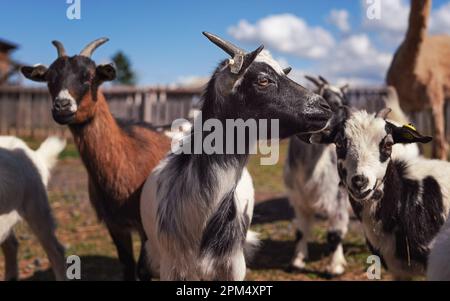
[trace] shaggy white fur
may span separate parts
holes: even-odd
[[[13,231],[14,225],[23,218],[29,225],[38,238],[48,256],[51,263],[57,280],[65,280],[65,269],[64,250],[55,236],[55,227],[47,197],[46,188],[49,178],[51,169],[55,164],[59,153],[64,149],[66,142],[54,137],[48,138],[37,151],[33,151],[21,140],[15,137],[0,137],[0,242],[5,258],[5,279],[10,281],[19,277],[17,259],[18,243]]]
[[[402,244],[394,230],[386,231],[383,219],[378,216],[380,201],[373,197],[375,192],[374,188],[379,182],[378,187],[381,191],[391,183],[383,181],[390,161],[381,162],[379,146],[384,137],[388,134],[385,128],[386,122],[381,118],[376,118],[374,114],[369,114],[364,111],[354,112],[346,122],[345,129],[345,135],[347,142],[345,159],[339,160],[346,173],[346,177],[343,179],[351,196],[353,196],[351,179],[355,175],[363,175],[369,180],[363,193],[367,191],[366,196],[358,199],[357,195],[353,197],[362,210],[360,214],[365,235],[368,241],[382,256],[391,273],[398,279],[405,279],[424,273],[424,266],[421,262],[413,260],[408,261],[403,258],[399,258],[398,253],[405,251],[401,248]],[[418,190],[407,191],[411,195],[404,194],[399,197],[408,197],[408,207],[416,204],[423,210],[427,209],[429,202],[433,201],[424,192],[424,179],[431,178],[437,183],[442,200],[441,216],[435,216],[435,221],[448,216],[450,203],[450,163],[438,160],[431,160],[420,157],[415,157],[407,151],[415,152],[414,148],[408,148],[395,144],[393,149],[391,162],[405,162],[403,178],[418,184]],[[415,216],[405,213],[400,218],[411,224],[418,221],[408,220]],[[400,199],[393,199],[389,202],[396,202],[398,208],[405,206]],[[426,250],[429,243],[415,247]],[[434,227],[436,224],[429,224],[428,227]],[[427,237],[422,239],[430,239],[434,237]],[[418,236],[422,233],[414,233]],[[398,218],[395,222],[400,222]]]

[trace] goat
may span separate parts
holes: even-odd
[[[154,270],[159,269],[162,280],[212,280],[243,280],[246,272],[246,264],[244,256],[245,245],[253,235],[248,231],[253,213],[253,193],[249,180],[243,180],[245,175],[244,168],[248,160],[250,145],[249,140],[239,141],[246,145],[245,152],[241,154],[225,152],[226,146],[222,143],[223,152],[208,155],[203,151],[199,154],[180,153],[172,152],[164,159],[148,178],[144,186],[141,198],[141,215],[148,240],[146,247],[151,256],[150,263]],[[231,56],[232,59],[221,62],[213,74],[204,92],[202,99],[202,120],[217,120],[224,124],[226,120],[246,120],[279,119],[279,138],[285,138],[297,133],[314,132],[323,129],[331,117],[331,112],[326,102],[320,97],[288,79],[281,67],[262,46],[252,52],[248,53],[234,45],[210,33],[203,33],[207,38]],[[195,135],[210,133],[201,124],[198,129],[195,124],[192,133],[182,141],[189,148],[195,148]]]
[[[155,132],[148,124],[124,122],[113,118],[104,96],[99,87],[103,82],[113,80],[117,74],[112,64],[96,65],[91,56],[96,48],[108,41],[107,37],[90,42],[78,55],[68,57],[61,42],[52,41],[58,52],[58,57],[49,68],[42,65],[23,67],[21,70],[25,77],[37,82],[47,82],[53,101],[52,115],[56,122],[69,127],[89,176],[89,194],[91,203],[95,209],[99,219],[105,223],[116,247],[120,261],[123,267],[123,276],[125,280],[136,280],[136,271],[140,280],[148,280],[152,277],[146,269],[144,246],[146,239],[139,213],[139,200],[143,183],[152,170],[170,148],[169,139],[162,134]],[[137,272],[132,245],[132,231],[137,231],[141,239],[141,252],[139,258]]]
[[[329,221],[327,240],[329,250],[332,254],[327,270],[332,275],[339,275],[344,272],[346,263],[342,245],[342,240],[347,232],[349,219],[349,205],[347,193],[344,188],[339,185],[340,180],[336,167],[337,160],[334,145],[311,145],[303,142],[298,136],[290,138],[286,162],[284,168],[284,181],[287,191],[289,202],[294,209],[295,215],[294,223],[296,227],[296,247],[291,266],[292,268],[302,270],[306,266],[304,261],[308,256],[308,241],[310,237],[315,215],[319,213],[328,217]],[[340,88],[331,85],[322,77],[317,78],[306,76],[306,78],[314,83],[317,89],[315,92],[322,96],[334,110],[343,105],[347,105],[348,101],[345,96],[345,86]]]
[[[19,276],[17,255],[18,251],[18,243],[13,230],[14,225],[23,218],[28,224],[33,232],[37,236],[51,263],[56,279],[65,280],[65,266],[64,249],[55,236],[55,226],[48,200],[46,190],[51,170],[55,164],[58,156],[65,146],[65,141],[52,136],[44,141],[37,151],[33,151],[21,140],[15,137],[2,136],[0,142],[0,242],[5,258],[5,280],[17,280]]]
[[[397,144],[428,143],[433,138],[422,135],[410,125],[397,126],[386,120],[389,109],[384,109],[376,114],[369,114],[365,111],[351,112],[348,107],[342,107],[336,112],[329,128],[321,133],[311,135],[309,140],[314,143],[335,143],[338,162],[338,173],[349,195],[350,203],[357,218],[361,221],[368,246],[372,253],[378,255],[384,264],[396,279],[407,279],[424,273],[429,252],[429,245],[447,218],[450,204],[450,163],[438,160],[431,160],[420,157],[411,158],[410,154],[404,154],[406,148],[397,148]]]
[[[447,221],[441,229],[438,234],[433,241],[430,248],[431,248],[428,260],[427,273],[427,279],[433,281],[450,281],[450,262],[449,258],[450,250],[450,220],[448,217]]]

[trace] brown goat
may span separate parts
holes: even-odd
[[[31,80],[47,82],[53,101],[52,113],[56,122],[69,126],[89,176],[89,192],[90,200],[100,220],[104,221],[117,249],[119,258],[123,266],[124,280],[136,280],[136,266],[132,245],[132,230],[138,231],[141,239],[141,251],[137,274],[141,280],[150,280],[151,274],[146,270],[144,246],[146,239],[142,226],[139,210],[139,203],[142,186],[151,171],[171,148],[169,139],[153,130],[146,124],[126,123],[115,120],[110,111],[104,96],[98,88],[103,82],[115,78],[115,68],[111,65],[96,65],[90,58],[93,51],[108,40],[100,39],[89,44],[79,55],[68,57],[61,43],[53,42],[58,50],[58,59],[48,68],[41,65],[33,67],[22,67],[22,73]]]

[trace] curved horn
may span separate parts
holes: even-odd
[[[51,42],[53,43],[52,44],[56,47],[58,55],[58,57],[68,56],[67,55],[65,49],[62,43],[56,40],[55,40]]]
[[[284,69],[283,70],[284,74],[287,75],[292,71],[292,67],[288,67]]]
[[[319,79],[325,84],[329,84],[329,83],[323,76],[319,75]]]
[[[233,57],[238,54],[244,55],[246,52],[242,49],[225,40],[224,40],[216,35],[206,32],[202,32],[209,40],[223,50],[232,57]]]
[[[100,46],[110,40],[107,38],[101,38],[96,40],[95,40],[87,45],[80,53],[80,54],[78,55],[83,56],[90,58],[93,52]]]
[[[305,74],[305,78],[313,83],[318,87],[321,87],[322,85],[322,83],[316,78],[312,76],[306,75]]]
[[[346,90],[349,88],[349,84],[347,84],[349,83],[345,84],[339,88],[343,91]]]
[[[390,112],[392,111],[391,108],[385,108],[383,109],[378,112],[377,112],[376,116],[377,118],[381,118],[386,119]]]

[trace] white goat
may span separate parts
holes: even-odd
[[[31,229],[38,238],[49,258],[57,280],[65,280],[65,268],[64,249],[58,241],[55,235],[55,226],[48,201],[46,189],[49,180],[51,168],[55,165],[59,153],[64,149],[66,142],[55,137],[50,137],[42,143],[38,150],[33,151],[21,140],[15,137],[0,137],[0,242],[5,258],[5,280],[17,280],[19,275],[17,257],[18,243],[13,230],[14,225],[23,218],[27,222]]]
[[[290,141],[286,163],[284,169],[284,177],[288,198],[295,212],[295,218],[294,223],[297,228],[296,235],[297,244],[291,265],[294,269],[305,269],[305,260],[308,256],[308,249],[307,245],[316,213],[328,217],[328,225],[327,241],[329,250],[332,254],[330,263],[327,267],[327,272],[334,276],[344,273],[346,262],[343,250],[342,241],[348,229],[350,203],[349,203],[346,189],[339,185],[340,181],[336,166],[337,161],[335,145],[311,145],[304,142],[297,137],[292,137]],[[347,85],[340,87],[334,86],[321,76],[317,77],[305,76],[308,80],[315,84],[317,93],[325,98],[334,112],[344,105],[349,105],[349,101],[346,96]],[[384,99],[386,106],[391,108],[390,120],[397,124],[406,124],[410,122],[400,107],[395,89],[389,88]],[[408,145],[397,145],[396,149],[401,150],[405,156],[407,154],[412,158],[419,156],[419,148],[414,144]]]
[[[204,124],[195,124],[192,132],[183,142],[183,149],[194,150],[194,152],[172,153],[154,170],[144,185],[141,197],[141,217],[148,240],[146,245],[149,259],[154,270],[159,268],[162,280],[243,280],[246,273],[244,249],[254,236],[248,231],[253,213],[253,187],[250,177],[244,168],[249,156],[249,151],[254,145],[250,139],[243,141],[234,136],[230,142],[236,147],[246,145],[245,152],[238,153],[234,148],[229,152],[225,147],[223,132],[214,142],[221,145],[219,152],[207,154],[201,146],[213,131]],[[304,133],[316,132],[324,128],[331,117],[331,112],[326,102],[320,97],[310,92],[286,77],[282,68],[276,63],[268,52],[262,51],[262,47],[252,52],[248,53],[214,35],[205,33],[209,39],[233,57],[232,60],[223,61],[215,71],[203,95],[202,116],[207,121],[215,120],[224,125],[226,120],[260,120],[275,119],[279,120],[279,138],[285,138],[299,132]],[[194,153],[198,145],[201,149],[200,153]],[[200,134],[200,143],[194,138]]]
[[[431,137],[423,136],[412,127],[407,125],[400,127],[386,120],[389,109],[381,110],[376,116],[363,111],[352,112],[344,106],[337,112],[330,126],[326,131],[311,136],[310,141],[318,143],[335,143],[338,162],[338,173],[349,195],[350,202],[355,214],[362,223],[368,246],[374,254],[379,255],[382,261],[396,279],[405,279],[424,274],[430,243],[437,234],[448,215],[450,203],[450,163],[438,160],[430,160],[405,154],[406,148],[398,148],[396,144],[423,143],[431,142]]]
[[[327,237],[328,248],[332,254],[330,263],[327,268],[327,272],[333,275],[339,275],[344,272],[346,263],[343,250],[342,241],[348,229],[349,215],[350,206],[346,190],[339,186],[339,177],[336,167],[337,158],[334,145],[311,145],[304,142],[294,135],[290,140],[286,162],[284,166],[284,180],[287,192],[287,196],[291,205],[294,209],[295,215],[294,223],[296,227],[296,248],[291,264],[292,268],[301,270],[305,268],[305,260],[308,256],[308,242],[311,238],[311,232],[316,214],[324,214],[328,219],[329,226]],[[316,85],[316,92],[323,97],[334,110],[343,105],[347,105],[348,101],[345,96],[345,87],[340,88],[331,85],[322,77],[317,78],[305,76]]]

